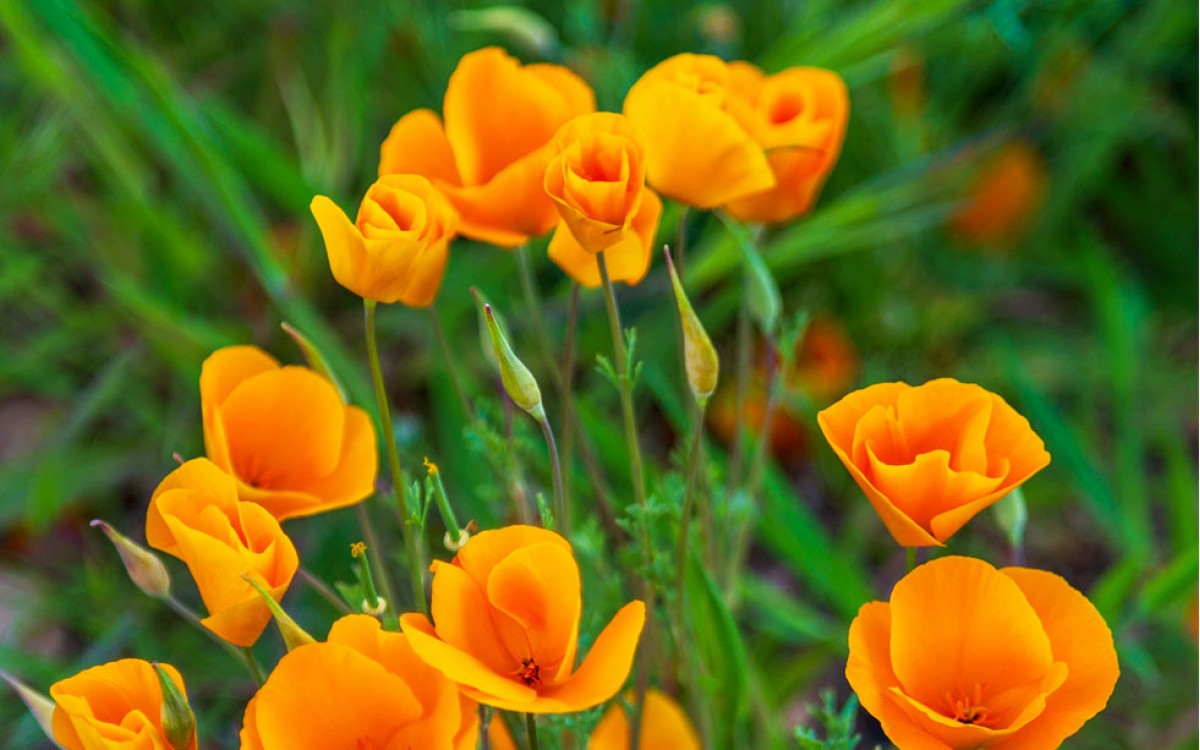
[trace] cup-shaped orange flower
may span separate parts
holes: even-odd
[[[774,187],[775,179],[763,148],[730,109],[733,99],[729,66],[717,57],[708,55],[680,54],[663,61],[645,73],[631,88],[625,100],[623,110],[645,150],[648,181],[651,186],[668,197],[698,208],[710,208]]]
[[[52,685],[49,692],[56,705],[51,719],[54,740],[66,750],[174,750],[168,739],[163,726],[163,688],[152,664],[139,659],[123,659],[87,669]],[[175,668],[167,664],[158,664],[186,697],[184,681]],[[194,731],[186,750],[195,750],[197,743]]]
[[[298,554],[276,519],[258,504],[239,501],[236,481],[206,458],[190,460],[169,474],[155,490],[147,515],[146,536],[148,544],[186,563],[209,615],[201,622],[223,639],[238,646],[252,646],[270,620],[271,614],[257,591],[243,577],[254,579],[277,601],[282,599],[299,565]]]
[[[522,65],[499,48],[490,47],[464,55],[448,82],[443,106],[444,122],[432,111],[420,108],[400,118],[381,147],[379,175],[407,173],[425,175],[447,197],[460,215],[462,235],[504,247],[515,247],[553,227],[558,216],[542,185],[552,137],[569,119],[595,110],[594,92],[582,79],[564,67],[551,64]]]
[[[369,188],[360,206],[354,223],[326,196],[315,196],[310,207],[322,233],[332,273],[339,284],[361,297],[383,303],[400,302],[411,307],[426,307],[433,303],[441,284],[450,244],[458,229],[458,217],[448,201],[425,177],[411,174],[384,175]]]
[[[203,364],[200,384],[204,437],[208,458],[236,479],[240,499],[259,504],[280,520],[314,514],[358,503],[373,492],[377,468],[377,448],[374,428],[368,415],[360,408],[344,404],[335,387],[328,380],[304,366],[283,366],[256,346],[232,346],[215,351]]]
[[[246,708],[241,733],[241,750],[327,750],[331,748],[421,748],[431,750],[469,750],[475,747],[479,726],[474,703],[459,694],[455,684],[417,658],[404,634],[382,630],[377,619],[364,615],[348,615],[335,622],[326,641],[297,647],[282,658]]]
[[[627,679],[645,618],[645,605],[636,600],[621,608],[596,639],[578,671],[574,668],[582,603],[579,571],[568,541],[552,531],[530,526],[511,526],[474,535],[450,563],[433,562],[432,623],[422,614],[403,614],[400,625],[417,655],[456,683],[464,694],[478,702],[506,710],[536,713],[562,713],[579,711],[609,700]]]
[[[672,698],[658,690],[651,688],[646,691],[639,737],[639,748],[670,748],[674,750],[701,750],[701,743],[685,712]],[[624,707],[615,701],[605,712],[589,737],[586,750],[627,750],[630,746],[630,725]],[[631,693],[625,697],[630,704],[637,698]]]
[[[1118,663],[1110,630],[1093,605],[1060,576],[1026,567],[997,569],[973,558],[945,557],[916,568],[894,587],[890,601],[864,604],[850,628],[846,677],[866,710],[876,717],[893,743],[906,750],[942,750],[1055,748],[1104,708],[1118,678]]]
[[[977,513],[1003,497],[1049,463],[1050,456],[1028,422],[999,396],[977,385],[961,383],[952,379],[937,379],[916,387],[900,382],[874,385],[850,394],[818,414],[818,422],[828,442],[859,485],[896,541],[903,546],[940,546]]]
[[[560,221],[548,249],[549,257],[576,282],[589,288],[601,285],[596,255],[603,252],[610,279],[634,285],[640,282],[649,268],[653,243],[662,209],[661,200],[645,184],[644,150],[636,140],[631,126],[624,116],[611,113],[594,113],[575,118],[562,127],[552,142],[553,157],[547,167],[544,184],[560,215]]]
[[[845,83],[836,73],[820,68],[796,67],[768,76],[751,63],[735,62],[729,64],[731,100],[729,109],[765,152],[775,179],[775,187],[730,201],[726,207],[730,214],[745,222],[776,223],[787,221],[808,212],[827,176],[832,171],[840,153],[849,113],[849,98]]]

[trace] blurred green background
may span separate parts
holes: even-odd
[[[814,411],[860,384],[950,376],[998,391],[1034,423],[1054,462],[1028,485],[1027,564],[1058,572],[1091,597],[1115,631],[1123,674],[1108,709],[1067,745],[1082,748],[1195,748],[1197,721],[1197,8],[1194,3],[916,0],[690,3],[669,0],[531,3],[520,9],[423,2],[169,4],[147,0],[12,0],[0,3],[0,666],[41,688],[86,666],[129,655],[168,660],[181,668],[212,746],[233,747],[247,691],[233,663],[130,585],[107,543],[86,521],[101,516],[140,540],[149,493],[180,455],[202,454],[197,379],[207,353],[229,343],[256,343],[287,362],[301,358],[278,324],[288,320],[325,347],[356,403],[369,405],[358,300],[333,282],[307,203],[320,192],[350,210],[374,177],[380,141],[398,116],[420,105],[439,110],[446,81],[462,53],[497,43],[526,60],[546,59],[570,65],[594,85],[601,109],[619,109],[625,90],[649,65],[684,50],[755,61],[770,72],[794,65],[828,66],[847,79],[853,107],[842,157],[811,216],[763,236],[761,252],[781,286],[786,311],[805,311],[831,329],[839,346],[804,354],[833,381],[789,389],[785,417],[748,571],[732,604],[748,655],[752,736],[781,743],[823,686],[844,695],[845,627],[864,600],[883,597],[902,570],[902,556],[815,431]],[[502,493],[477,457],[490,437],[468,435],[424,314],[395,307],[380,312],[385,362],[410,472],[425,454],[438,460],[462,515],[490,525],[502,519]],[[466,289],[476,283],[500,307],[538,375],[547,383],[511,253],[457,242],[438,307],[476,403],[504,425]],[[627,325],[638,326],[645,369],[637,395],[648,454],[664,466],[686,433],[665,277],[658,259],[642,286],[618,291]],[[686,285],[729,363],[740,282],[737,244],[714,217],[690,214]],[[589,366],[609,340],[599,295],[583,294],[578,378],[586,424],[614,493],[626,486],[613,391]],[[308,567],[347,580],[345,544],[357,538],[352,512],[289,523]],[[544,241],[530,253],[553,341],[560,345],[569,286],[543,255]],[[1009,549],[988,513],[955,537],[950,549],[1005,564]],[[38,732],[15,699],[0,700],[0,746],[39,748]],[[305,590],[288,603],[319,634],[334,612]],[[517,459],[545,487],[531,427],[517,420]],[[586,575],[601,602],[604,555],[582,551]],[[724,449],[717,419],[708,448],[718,474]],[[859,725],[869,743],[884,739],[865,715]],[[678,212],[668,211],[660,238],[673,239]],[[599,491],[577,467],[578,492]]]

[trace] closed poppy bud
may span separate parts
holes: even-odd
[[[489,305],[485,304],[484,309],[488,333],[496,358],[504,389],[515,404],[539,421],[545,418],[540,389],[533,375],[513,351],[500,329]]]
[[[117,551],[131,579],[141,591],[154,598],[166,598],[170,593],[170,579],[169,574],[161,560],[155,555],[118,532],[107,523],[98,519],[92,521],[90,526],[99,527],[112,543]]]
[[[631,88],[624,102],[624,111],[645,151],[647,178],[650,185],[666,196],[692,206],[705,209],[727,203],[740,197],[770,189],[776,182],[762,147],[729,108],[732,95],[729,68],[725,62],[711,55],[680,54],[663,61],[645,73]]]
[[[689,386],[695,398],[701,403],[706,403],[716,388],[719,372],[719,359],[708,335],[686,296],[677,274],[669,252],[666,252],[668,270],[680,317],[684,342],[685,366]]]
[[[447,260],[449,243],[457,231],[458,220],[453,208],[425,177],[407,174],[383,176],[367,190],[354,224],[327,196],[315,196],[310,207],[322,233],[332,273],[339,284],[363,298],[385,303],[400,302],[411,307],[426,307],[432,304],[440,287]]]
[[[463,236],[504,247],[516,247],[552,228],[558,216],[542,185],[547,164],[552,155],[548,144],[561,126],[574,117],[595,110],[595,96],[588,85],[568,69],[554,64],[522,65],[498,47],[489,47],[464,55],[448,82],[443,106],[444,120],[425,108],[408,113],[395,124],[381,148],[379,175],[408,173],[426,176],[447,198],[459,214]]]
[[[672,698],[658,690],[650,688],[645,693],[638,747],[644,748],[670,748],[674,750],[701,750],[701,743],[685,712]],[[589,737],[586,750],[627,750],[630,746],[630,724],[624,708],[620,702],[613,702],[605,712]],[[631,693],[626,696],[628,702],[635,701],[635,696]]]
[[[890,601],[864,604],[850,627],[846,676],[864,708],[880,721],[884,731],[897,747],[1006,750],[1058,747],[1105,706],[1120,673],[1110,630],[1093,605],[1060,576],[1026,567],[997,569],[974,558],[946,556],[916,568],[894,587]]]
[[[195,716],[181,688],[161,664],[152,663],[162,692],[163,700],[162,713],[163,732],[172,750],[187,750],[196,736],[196,723]]]
[[[760,223],[781,223],[808,212],[826,178],[837,162],[848,120],[849,100],[845,82],[834,72],[814,67],[793,67],[769,77],[751,63],[735,62],[729,64],[731,101],[730,110],[766,153],[775,181],[774,187],[729,201],[725,207],[730,214],[742,221]]]
[[[10,686],[26,706],[32,716],[48,739],[54,741],[54,732],[52,726],[52,719],[56,704],[45,695],[31,688],[3,670],[0,670],[0,679]],[[55,741],[55,747],[63,747]]]
[[[382,630],[378,620],[366,615],[348,615],[335,622],[326,641],[301,646],[284,655],[246,708],[240,735],[241,750],[327,750],[331,748],[419,748],[431,750],[472,750],[475,746],[479,728],[474,703],[460,695],[452,682],[417,657],[404,634]]]
[[[902,382],[875,385],[850,394],[817,415],[824,436],[868,498],[896,541],[903,546],[940,546],[977,513],[996,502],[1050,462],[1050,456],[1028,422],[999,396],[976,385],[940,378],[914,388]]]
[[[280,520],[314,514],[358,503],[373,492],[377,469],[377,447],[374,427],[365,410],[344,404],[336,388],[319,374],[300,366],[282,366],[256,346],[233,346],[215,351],[202,365],[200,388],[205,445],[208,459],[235,478],[240,499],[259,504]]]
[[[246,581],[254,588],[270,612],[283,639],[286,648],[289,652],[302,645],[314,643],[315,639],[309,634],[284,610],[267,589],[251,577],[243,576]]]
[[[235,480],[206,459],[192,459],[168,475],[154,492],[147,515],[146,537],[150,546],[178,558],[188,566],[209,615],[201,623],[231,644],[246,647],[253,645],[272,616],[256,590],[243,577],[252,577],[278,602],[286,591],[299,565],[296,550],[273,516],[258,504],[239,502]]]
[[[624,233],[630,230],[633,218],[639,209],[645,190],[644,151],[635,139],[630,125],[622,115],[603,112],[580,116],[567,123],[555,136],[552,147],[556,154],[547,165],[544,187],[555,204],[561,218],[580,245],[590,253],[600,253],[620,241]]]
[[[197,750],[197,741],[194,724],[188,736],[169,737],[163,722],[164,700],[163,689],[154,666],[140,659],[123,659],[87,669],[74,676],[55,683],[49,690],[56,706],[51,720],[55,741],[66,750],[115,750],[126,748],[153,750]],[[171,681],[186,705],[186,691],[182,677],[171,665],[160,664],[162,671]]]
[[[533,713],[571,713],[595,706],[614,696],[628,676],[645,618],[645,605],[637,600],[624,606],[596,638],[584,662],[575,670],[581,602],[580,574],[569,543],[553,531],[529,526],[511,526],[474,535],[450,563],[433,562],[432,605],[433,624],[424,615],[412,613],[401,616],[401,626],[419,657],[458,684],[462,693],[476,701],[505,710]]]

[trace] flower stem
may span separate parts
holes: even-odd
[[[627,356],[614,291],[603,253],[596,255],[601,278],[613,342],[613,350],[623,417],[632,483],[635,499],[642,511],[641,540],[643,564],[645,570],[643,579],[643,593],[647,614],[646,633],[639,645],[638,672],[636,683],[630,746],[631,750],[639,750],[640,735],[645,697],[649,682],[649,655],[654,650],[651,645],[656,638],[655,591],[652,581],[652,552],[650,542],[642,460],[632,400],[632,378],[627,366]]]
[[[555,514],[559,533],[563,536],[569,538],[570,528],[570,513],[566,503],[563,487],[563,474],[558,451],[554,436],[549,420],[543,412],[539,423],[544,434],[551,463],[555,505]]]
[[[730,463],[728,471],[725,496],[729,498],[740,483],[746,445],[746,416],[752,353],[749,309],[748,304],[748,271],[743,270],[743,287],[739,303],[736,332],[736,364],[735,429],[732,440]]]
[[[916,566],[916,555],[917,551],[916,547],[906,547],[906,573],[912,571]]]
[[[561,461],[565,468],[562,477],[562,487],[565,506],[570,507],[571,499],[571,473],[574,438],[572,404],[572,392],[575,361],[575,344],[580,292],[580,286],[576,282],[572,286],[568,310],[566,339],[560,377],[562,410],[560,428],[562,439]]]
[[[310,571],[303,567],[300,567],[297,572],[302,580],[319,595],[342,614],[348,614],[354,611],[323,581]]]
[[[251,647],[241,647],[240,649],[243,655],[247,667],[250,672],[252,678],[256,684],[261,687],[265,682],[265,677]]]
[[[456,364],[457,360],[452,354],[441,323],[440,316],[435,305],[430,305],[428,310],[432,326],[444,364],[448,373],[451,383],[464,414],[469,420],[473,420],[474,415],[464,389],[458,368]]]
[[[538,746],[535,714],[531,713],[525,713],[526,726],[527,730],[528,740],[530,750],[538,750]]]
[[[689,452],[688,467],[684,504],[680,522],[679,537],[676,558],[676,577],[675,584],[678,606],[682,612],[683,605],[684,584],[688,544],[688,530],[694,502],[696,480],[701,459],[702,445],[702,430],[704,418],[705,404],[695,400],[694,417],[694,429]]]
[[[385,443],[393,492],[402,518],[401,528],[403,536],[415,609],[426,615],[427,609],[420,553],[410,520],[410,514],[405,493],[404,475],[401,468],[377,348],[375,328],[375,300],[364,300],[366,340],[369,361]],[[372,544],[368,539],[369,551],[376,566],[376,572],[385,597],[389,599],[389,609],[396,610],[396,604],[389,579],[376,543]],[[373,536],[373,531],[367,523],[363,533],[369,537]]]

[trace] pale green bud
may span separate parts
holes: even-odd
[[[680,316],[684,342],[685,366],[689,386],[696,400],[704,404],[716,389],[719,375],[719,360],[716,350],[702,324],[688,300],[672,261],[669,249],[664,248],[668,270]]]

